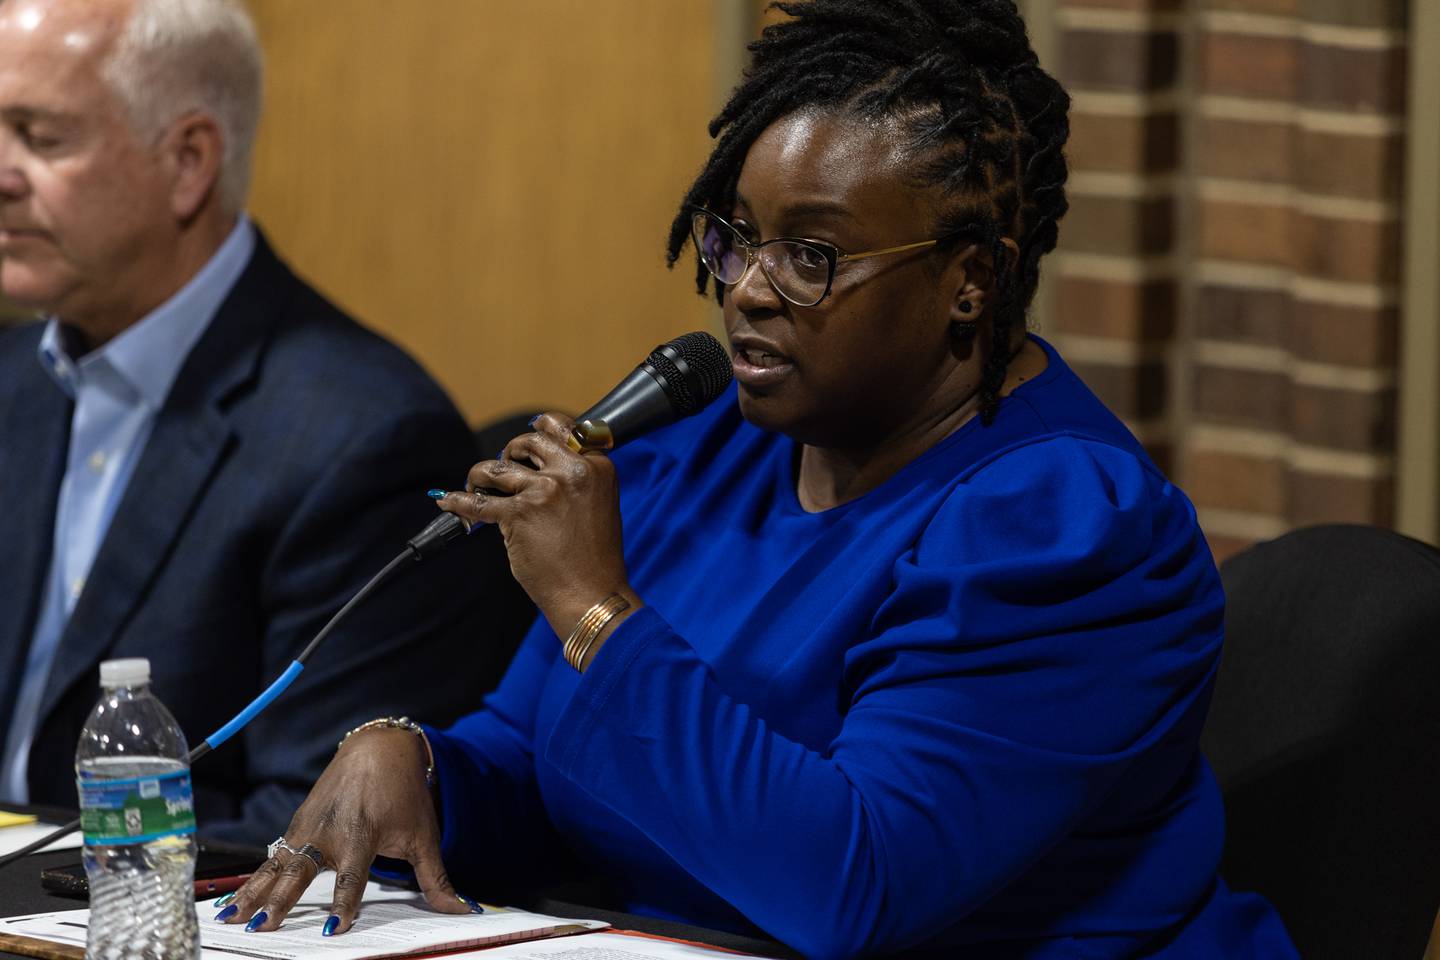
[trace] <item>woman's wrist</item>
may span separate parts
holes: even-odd
[[[387,732],[407,735],[412,743],[418,739],[420,745],[423,749],[423,759],[421,765],[426,786],[433,789],[436,781],[434,753],[429,739],[421,725],[407,717],[382,717],[363,723],[346,733],[337,745],[337,751],[356,737],[374,737]]]
[[[629,587],[605,593],[596,591],[589,595],[595,599],[582,608],[575,604],[569,605],[569,622],[555,623],[557,636],[561,637],[562,655],[571,666],[582,673],[587,670],[608,637],[622,621],[645,605]]]

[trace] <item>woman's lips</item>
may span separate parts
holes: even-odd
[[[795,369],[794,361],[787,356],[759,347],[736,346],[734,350],[732,363],[735,379],[742,385],[752,387],[761,387],[773,385],[788,377]]]

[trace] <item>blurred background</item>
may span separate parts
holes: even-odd
[[[1073,94],[1071,207],[1032,319],[1192,497],[1219,560],[1258,539],[1321,520],[1375,523],[1440,543],[1440,109],[1440,3],[1420,0],[1021,0],[1038,52]],[[542,406],[579,411],[660,342],[690,329],[720,327],[714,307],[694,294],[692,268],[665,270],[663,242],[680,197],[708,151],[707,123],[741,73],[745,45],[773,15],[760,0],[543,0],[518,5],[471,0],[250,0],[267,52],[269,76],[250,211],[284,257],[334,301],[408,348],[443,383],[472,423]]]

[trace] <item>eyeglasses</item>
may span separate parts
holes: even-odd
[[[859,253],[845,253],[827,242],[794,238],[776,238],[758,243],[750,242],[736,228],[719,216],[707,210],[695,208],[692,214],[692,237],[703,264],[715,279],[726,286],[734,286],[747,272],[757,258],[765,275],[779,295],[798,307],[816,306],[829,294],[838,265],[843,263],[930,247],[943,241],[944,237]]]

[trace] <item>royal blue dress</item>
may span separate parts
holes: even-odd
[[[795,496],[796,444],[743,421],[732,390],[699,415],[616,452],[627,571],[647,606],[617,627],[583,677],[563,662],[558,640],[541,617],[484,708],[432,736],[442,801],[444,862],[460,890],[539,876],[560,845],[615,884],[630,911],[743,932],[763,931],[814,958],[917,950],[964,957],[1294,957],[1284,926],[1263,899],[1231,893],[1217,877],[1224,822],[1219,790],[1197,747],[1220,651],[1224,594],[1191,505],[1047,343],[1048,369],[1004,399],[992,426],[972,420],[862,498],[816,514],[804,511]]]

